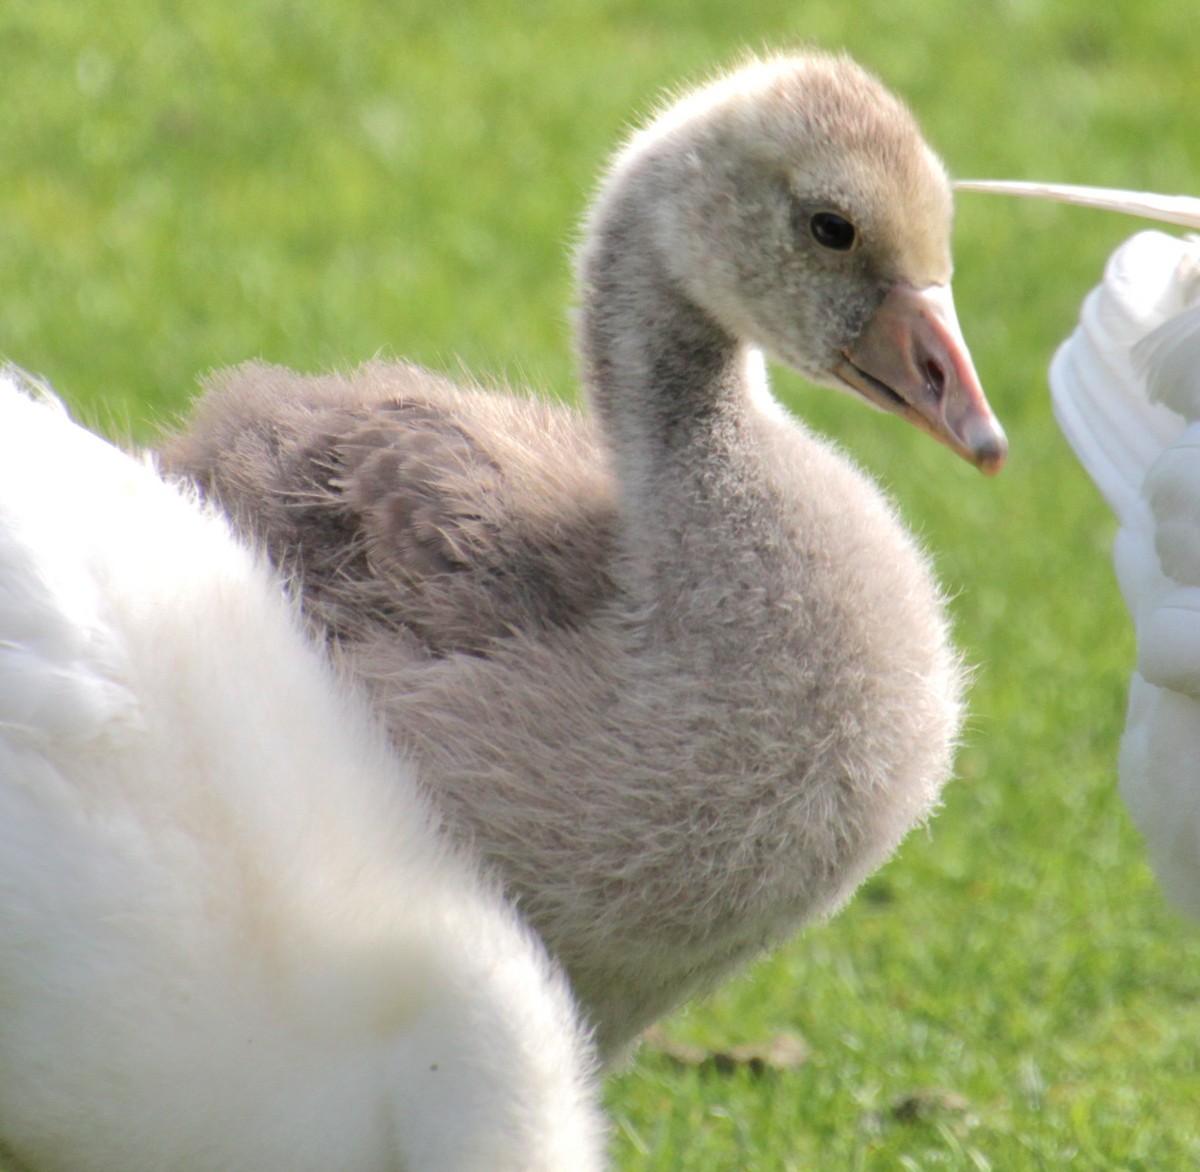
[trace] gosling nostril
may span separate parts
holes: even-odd
[[[931,357],[924,360],[923,369],[927,385],[937,400],[941,400],[945,392],[947,378],[944,367],[935,359]]]

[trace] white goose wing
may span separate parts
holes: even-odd
[[[1118,517],[1121,526],[1114,543],[1114,562],[1121,588],[1136,623],[1138,650],[1119,762],[1121,794],[1146,841],[1152,867],[1168,896],[1185,912],[1200,919],[1200,421],[1200,242],[1144,231],[1122,244],[1110,258],[1102,283],[1085,298],[1078,327],[1056,352],[1049,374],[1055,414],[1066,438]],[[1200,229],[1200,201],[1184,197],[1044,184],[963,183],[960,188],[1046,198],[1136,215]]]
[[[1166,893],[1182,909],[1200,918],[1200,422],[1200,397],[1197,393],[1200,349],[1200,243],[1145,231],[1123,244],[1112,256],[1102,283],[1085,301],[1078,329],[1059,349],[1050,367],[1050,381],[1057,416],[1071,445],[1116,512],[1121,526],[1114,543],[1114,565],[1137,632],[1137,670],[1133,675],[1119,766],[1121,794],[1147,844],[1150,861]]]
[[[366,702],[341,682],[306,637],[278,581],[222,521],[140,463],[76,426],[55,403],[31,395],[16,375],[0,371],[0,1165],[85,1172],[370,1170],[402,1167],[413,1172],[592,1172],[602,1165],[603,1132],[591,1092],[587,1051],[566,986],[541,949],[471,862],[446,849],[418,787],[375,729]]]

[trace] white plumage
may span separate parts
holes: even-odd
[[[1122,593],[1136,623],[1137,653],[1119,762],[1121,793],[1146,843],[1151,863],[1166,893],[1182,910],[1200,919],[1200,241],[1147,230],[1127,240],[1110,258],[1102,282],[1086,297],[1077,329],[1056,353],[1049,372],[1054,408],[1064,434],[1121,523],[1114,545],[1114,562]],[[1132,192],[1038,184],[968,184],[959,187],[1057,199],[1200,228],[1200,200]]]
[[[214,514],[134,460],[73,424],[55,400],[32,397],[12,372],[0,376],[0,1165],[49,1172],[301,1172],[305,1169],[574,1171],[600,1168],[603,1131],[593,1100],[588,1056],[564,982],[494,890],[442,842],[430,812],[358,699],[311,646],[278,582]]]
[[[1104,279],[1084,303],[1079,327],[1057,354],[1049,371],[1056,412],[1066,436],[1116,513],[1121,525],[1114,544],[1114,561],[1121,589],[1135,621],[1138,648],[1120,757],[1121,793],[1146,842],[1153,867],[1169,897],[1190,914],[1200,916],[1200,422],[1197,376],[1200,365],[1200,244],[1146,231],[1127,241],[1111,258]]]

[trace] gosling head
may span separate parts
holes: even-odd
[[[910,112],[876,80],[848,59],[816,54],[755,63],[680,101],[633,139],[614,167],[609,193],[631,186],[654,207],[647,245],[670,280],[730,336],[759,346],[816,382],[845,390],[918,426],[987,473],[999,471],[1008,450],[1004,432],[990,410],[959,327],[950,287],[952,195],[943,165],[924,141]]]

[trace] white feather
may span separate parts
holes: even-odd
[[[1200,199],[1188,196],[1171,196],[1139,191],[1081,185],[1016,181],[976,180],[959,180],[953,185],[960,191],[1000,194],[1062,202],[1102,210],[1112,211],[1179,226],[1200,229]]]
[[[448,851],[412,778],[377,734],[365,705],[309,644],[280,585],[222,521],[139,463],[73,424],[56,403],[34,397],[11,371],[0,376],[0,1159],[43,1172],[302,1172],[307,1169],[564,1172],[601,1167],[602,1132],[589,1078],[590,1061],[565,985],[528,932],[468,861]]]

